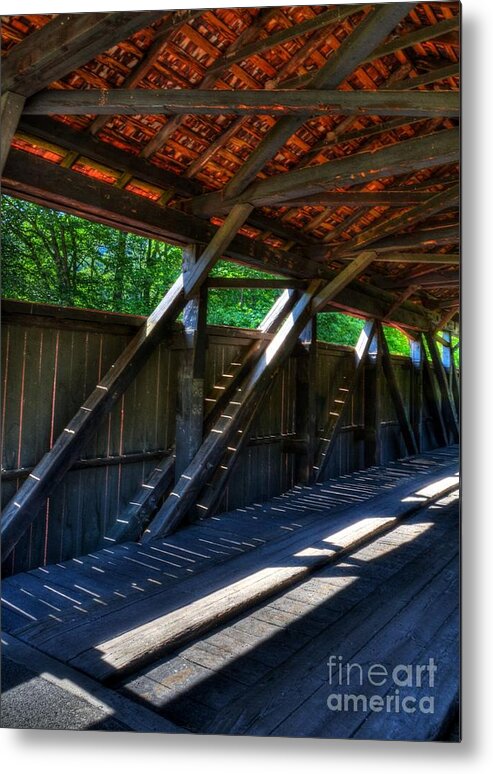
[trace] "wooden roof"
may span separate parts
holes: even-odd
[[[396,21],[383,34],[370,18],[378,4],[242,8],[143,13],[9,16],[2,19],[3,89],[27,98],[4,173],[3,191],[179,244],[208,242],[235,203],[247,201],[255,206],[225,254],[235,260],[296,277],[326,276],[364,248],[378,251],[378,258],[358,281],[366,295],[387,304],[391,318],[396,308],[434,313],[434,321],[453,317],[458,307],[459,220],[458,213],[459,144],[458,131],[459,47],[459,3],[393,3]],[[364,305],[351,300],[341,306],[366,313]],[[114,29],[128,32],[121,41]],[[98,50],[97,40],[112,43]]]

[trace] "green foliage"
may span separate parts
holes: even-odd
[[[340,345],[355,346],[359,336],[364,326],[364,320],[340,313],[331,312],[318,314],[318,339],[323,341]]]
[[[383,328],[384,334],[391,354],[399,354],[410,358],[410,342],[407,336],[399,330],[384,325]]]
[[[181,265],[181,249],[120,231],[60,212],[43,208],[28,202],[2,196],[2,276],[3,296],[23,300],[141,314],[148,314],[179,274]]]
[[[181,250],[176,247],[123,232],[61,212],[43,208],[33,203],[2,196],[2,274],[3,296],[15,299],[146,315],[150,313],[178,276],[181,269]],[[210,289],[207,321],[211,324],[251,328],[258,326],[279,294],[278,290],[244,289]],[[363,327],[361,319],[338,313],[323,313],[318,316],[318,338],[323,341],[354,346]],[[221,260],[213,269],[212,276],[227,277],[266,278],[274,275]],[[391,352],[409,355],[409,344],[403,333],[387,327],[385,331]]]

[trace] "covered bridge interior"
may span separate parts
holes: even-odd
[[[6,300],[3,304],[3,496],[2,537],[4,629],[9,635],[146,704],[181,729],[204,732],[387,738],[372,713],[341,730],[341,716],[322,721],[316,703],[324,677],[315,670],[306,679],[307,648],[318,670],[321,637],[333,637],[335,653],[350,646],[343,632],[358,630],[362,649],[378,625],[362,618],[361,605],[382,617],[380,583],[387,591],[381,648],[391,649],[409,616],[423,623],[422,657],[430,641],[455,664],[457,635],[457,488],[459,385],[456,353],[459,339],[459,5],[453,2],[395,3],[15,16],[2,19],[2,192],[183,248],[183,273],[148,318]],[[279,289],[278,298],[257,330],[206,325],[208,289],[240,286]],[[355,349],[317,341],[317,314],[335,310],[364,318],[365,324]],[[457,697],[458,675],[441,694],[440,713],[411,727],[403,715],[391,733],[397,738],[431,738],[441,732]],[[209,277],[211,269],[222,257],[276,276],[255,280]],[[410,339],[410,357],[391,355],[383,325],[398,328]],[[307,696],[287,694],[281,705],[268,703],[298,672]],[[366,565],[356,581],[346,568]]]

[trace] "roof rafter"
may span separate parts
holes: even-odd
[[[91,61],[94,57],[128,38],[129,36],[163,17],[162,11],[146,11],[144,12],[127,12],[60,14],[53,20],[24,39],[14,48],[2,65],[2,91],[13,91],[26,97],[30,96]]]
[[[247,201],[256,206],[272,206],[304,196],[325,192],[331,186],[343,186],[406,173],[415,170],[459,161],[459,129],[450,129],[389,145],[373,152],[369,151],[337,159],[315,166],[303,168],[279,175],[270,177],[252,184],[239,196],[225,200],[223,191],[204,195],[191,200],[188,205],[189,210],[198,214],[215,214],[226,209],[238,201]]]
[[[352,33],[348,35],[324,66],[310,80],[310,87],[317,89],[335,89],[348,77],[367,55],[372,52],[385,37],[394,29],[397,24],[413,7],[410,3],[392,3],[379,6],[369,12]],[[275,126],[263,139],[239,171],[227,185],[224,192],[226,197],[234,197],[245,190],[257,174],[304,122],[302,118],[286,117],[279,120]]]

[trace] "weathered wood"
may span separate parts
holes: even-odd
[[[296,359],[296,368],[295,425],[297,440],[304,442],[301,452],[295,457],[295,473],[296,481],[303,484],[311,483],[313,475],[314,458],[316,443],[317,416],[316,391],[317,343],[317,319],[315,315],[299,337],[303,348]]]
[[[314,466],[314,480],[318,482],[325,480],[331,456],[334,450],[339,433],[343,425],[347,410],[360,381],[375,332],[375,323],[372,319],[366,322],[355,348],[355,370],[349,382],[344,381],[342,386],[337,390],[335,401],[329,414],[328,420],[320,438]]]
[[[424,336],[420,335],[419,340],[423,350],[422,363],[423,361],[423,395],[428,405],[432,421],[435,438],[437,446],[445,446],[448,442],[448,434],[442,411],[441,401],[441,397],[435,374],[428,359],[424,346]]]
[[[96,56],[125,40],[137,31],[151,24],[163,16],[163,12],[146,11],[139,12],[60,14],[43,27],[35,31],[20,42],[7,57],[2,68],[2,88],[6,91],[13,91],[28,97],[89,62]]]
[[[460,253],[419,253],[397,252],[395,253],[377,253],[375,262],[404,263],[442,264],[456,266],[460,265]],[[340,256],[344,260],[352,260],[347,256]]]
[[[79,460],[74,463],[71,468],[73,470],[83,470],[91,468],[95,468],[120,465],[130,465],[139,462],[151,461],[162,457],[167,454],[169,450],[165,449],[157,449],[155,450],[113,455],[104,457],[93,457]],[[2,469],[1,474],[1,480],[6,481],[26,478],[34,470],[34,466],[11,469]]]
[[[149,183],[159,188],[175,190],[185,196],[189,196],[200,193],[202,187],[194,181],[185,178],[170,171],[154,165],[141,158],[137,158],[115,147],[109,143],[97,140],[89,134],[75,131],[58,121],[44,117],[20,117],[19,130],[26,134],[36,145],[36,139],[44,140],[52,145],[54,150],[61,149],[79,154],[97,163],[108,165],[120,172],[129,174],[136,179]]]
[[[436,630],[448,616],[452,605],[457,606],[457,591],[440,607],[440,595],[447,595],[447,587],[457,580],[457,571],[451,576],[447,571],[457,554],[457,536],[453,517],[445,519],[449,530],[442,530],[442,512],[435,521],[431,512],[416,517],[349,555],[347,563],[322,570],[295,590],[305,603],[294,609],[285,626],[307,626],[319,612],[325,618],[318,633],[307,644],[281,663],[260,681],[210,721],[202,732],[222,734],[304,736],[350,738],[361,728],[364,717],[361,713],[327,712],[327,698],[331,685],[338,684],[336,668],[332,672],[327,661],[328,641],[331,654],[340,654],[344,664],[361,663],[411,664],[426,663],[427,659],[421,657],[423,645],[434,642]],[[288,591],[260,610],[279,609],[285,616],[290,613],[294,594]],[[374,685],[361,689],[357,677],[350,687],[369,696],[377,690]],[[422,522],[431,518],[434,524],[426,543],[421,530]],[[317,593],[317,608],[308,605],[305,591]],[[430,615],[429,600],[434,593],[435,615]],[[357,577],[348,576],[349,567],[358,567]],[[379,713],[368,714],[369,721],[379,718]],[[389,539],[395,548],[389,560]],[[373,576],[374,567],[381,568],[381,575]],[[401,648],[397,653],[391,650],[397,642]],[[409,527],[417,531],[410,541]],[[430,632],[429,637],[422,638],[423,631]],[[391,739],[391,735],[384,734],[382,738]],[[391,716],[385,718],[387,728]],[[396,721],[402,716],[394,714]]]
[[[373,254],[365,253],[344,269],[324,288],[320,290],[320,282],[316,281],[303,293],[289,317],[283,324],[237,392],[219,421],[212,429],[198,453],[157,515],[143,538],[148,541],[175,528],[196,501],[201,489],[214,472],[231,441],[241,428],[241,436],[245,437],[261,402],[262,393],[295,344],[299,335],[312,316],[353,279],[360,274],[372,260]],[[222,486],[226,480],[224,476]]]
[[[419,453],[423,447],[423,414],[424,404],[423,381],[423,350],[421,341],[417,340],[411,340],[410,344],[411,356],[411,388],[410,411],[410,418]]]
[[[11,141],[15,134],[25,101],[23,96],[13,92],[7,91],[1,95],[0,102],[0,123],[2,130],[0,144],[0,174],[2,174],[10,151]]]
[[[309,75],[310,88],[319,89],[336,89],[377,46],[409,11],[409,5],[405,3],[393,3],[392,5],[380,6],[370,12],[351,34],[347,36],[325,65],[313,76]],[[226,187],[224,192],[227,198],[236,197],[244,191],[262,168],[297,130],[302,124],[304,120],[294,117],[285,117],[279,121],[261,142]]]
[[[325,163],[273,176],[250,185],[241,195],[225,200],[223,193],[206,194],[190,201],[188,210],[203,215],[209,215],[222,211],[238,201],[246,201],[255,206],[270,206],[291,200],[297,197],[316,194],[330,186],[353,185],[360,182],[373,180],[414,171],[422,168],[442,165],[458,161],[460,152],[459,129],[450,129],[396,143],[376,150],[354,154],[349,157],[335,159]]]
[[[220,73],[219,71],[220,65],[227,53],[234,51],[244,43],[248,43],[255,38],[258,31],[264,22],[268,20],[273,14],[273,9],[263,9],[256,18],[254,22],[247,27],[243,31],[227,50],[227,52],[214,63],[215,74],[210,72],[210,67],[206,72],[204,79],[200,85],[204,89],[214,86]],[[141,151],[140,155],[144,158],[150,158],[158,149],[164,145],[171,136],[179,127],[184,117],[176,115],[167,120],[166,124],[157,132]],[[190,165],[184,173],[184,177],[190,178],[196,174]]]
[[[341,22],[348,16],[366,8],[364,4],[358,5],[345,5],[327,10],[322,13],[269,35],[259,34],[255,40],[238,48],[230,53],[226,53],[221,59],[219,65],[214,65],[209,70],[208,74],[217,76],[225,69],[233,64],[257,55],[263,51],[270,50],[279,45],[302,35],[321,30],[330,25]]]
[[[454,442],[458,442],[459,438],[459,424],[455,404],[440,356],[436,342],[433,334],[428,332],[425,337],[432,360],[433,365],[442,398],[442,405],[444,406],[446,417],[446,426]]]
[[[190,442],[195,447],[193,454],[197,450],[204,432],[208,432],[218,419],[236,391],[236,386],[252,366],[255,358],[266,343],[261,339],[252,342],[239,364],[231,364],[229,368],[233,376],[232,380],[223,379],[208,397],[204,405],[203,392],[203,361],[205,345],[203,337],[199,337],[195,351],[189,361],[188,376],[193,375],[193,365],[198,366],[202,375],[196,388],[203,394],[200,400],[189,391],[186,402],[187,414],[181,427],[179,415],[177,419],[177,441],[182,445],[181,458],[178,464],[183,469],[192,458]],[[170,488],[175,481],[175,449],[160,461],[147,479],[139,487],[114,525],[104,538],[106,544],[117,543],[140,538],[150,518],[157,509],[160,499],[169,493]],[[282,318],[291,310],[294,300],[290,291],[286,291],[275,303],[261,325],[259,331],[274,331]],[[193,438],[189,441],[186,434],[189,417],[193,423]],[[211,406],[204,421],[204,414],[207,406]],[[199,414],[202,421],[198,423]],[[200,344],[202,353],[198,348]]]
[[[336,208],[344,206],[359,208],[379,206],[396,207],[403,207],[425,202],[433,194],[410,186],[409,189],[388,189],[381,191],[354,191],[350,189],[343,191],[324,191],[306,196],[301,196],[282,202],[279,206],[297,207],[327,205]]]
[[[442,272],[432,272],[422,275],[417,272],[413,272],[400,278],[382,277],[378,279],[378,285],[391,290],[409,287],[409,286],[430,287],[453,287],[459,284],[459,272],[455,271],[444,271]]]
[[[18,151],[11,151],[2,182],[3,192],[33,201],[42,205],[65,211],[118,228],[171,243],[184,245],[194,241],[205,244],[213,237],[214,229],[198,219],[192,219],[175,210],[165,209],[145,199],[52,164],[36,156]],[[225,252],[229,259],[271,272],[300,278],[317,275],[331,279],[334,274],[317,263],[297,254],[273,249],[261,242],[237,234]],[[368,285],[353,285],[342,291],[340,300],[346,308],[372,317],[384,315],[390,304],[389,295]],[[433,243],[452,243],[459,233],[457,229],[447,227],[420,232],[398,239],[405,247]],[[393,319],[398,323],[419,329],[429,328],[429,321],[420,309],[400,308]],[[389,237],[371,246],[383,252],[396,252],[395,237]],[[385,311],[378,300],[385,297]]]
[[[252,289],[282,289],[297,288],[302,289],[306,286],[308,281],[283,279],[263,279],[242,277],[240,278],[218,277],[209,277],[205,284],[209,288],[224,288],[241,289],[245,288]]]
[[[222,225],[216,232],[211,241],[195,264],[189,270],[184,276],[184,288],[186,296],[190,298],[202,284],[206,278],[210,270],[223,255],[238,231],[246,221],[253,208],[250,204],[238,204],[233,207]]]
[[[368,467],[381,464],[382,450],[381,428],[382,410],[381,402],[382,384],[382,355],[378,340],[378,335],[375,330],[375,334],[370,341],[364,371],[363,411],[364,417],[364,466]]]
[[[326,287],[322,288],[316,297],[313,302],[313,314],[322,311],[329,301],[336,297],[340,291],[363,272],[371,264],[375,257],[375,253],[371,251],[362,252],[362,253],[338,273]]]
[[[204,395],[205,361],[207,340],[206,333],[207,309],[207,289],[203,287],[189,297],[183,312],[183,320],[185,340],[185,348],[182,354],[179,370],[176,418],[176,447],[175,478],[178,478],[191,461],[202,443],[202,433],[204,417]],[[184,284],[187,285],[187,274],[194,271],[197,261],[197,251],[195,246],[190,246],[183,251],[183,266]]]
[[[104,116],[119,115],[167,114],[200,115],[224,115],[233,114],[282,116],[299,114],[305,118],[310,116],[353,115],[371,115],[458,118],[460,110],[460,95],[458,91],[429,91],[379,90],[345,91],[324,89],[299,91],[293,90],[251,90],[231,91],[223,90],[119,88],[118,89],[48,90],[41,92],[26,100],[23,113],[27,115],[82,115],[87,114]]]
[[[411,89],[437,82],[453,77],[459,77],[460,73],[460,61],[441,67],[433,68],[423,74],[418,76],[414,76],[397,81],[393,81],[380,87],[383,91],[388,88],[393,90],[402,89]]]
[[[377,334],[382,353],[382,368],[388,384],[390,394],[399,423],[403,439],[409,454],[417,454],[419,450],[414,434],[413,428],[409,419],[405,406],[394,371],[388,346],[381,323],[377,321]]]
[[[400,250],[414,250],[424,248],[428,248],[432,249],[438,246],[459,244],[460,240],[460,232],[458,224],[451,226],[449,225],[419,230],[418,229],[409,234],[394,234],[372,243],[371,249],[380,254],[387,253],[394,253]],[[307,249],[311,254],[311,249]]]
[[[245,435],[253,419],[260,396],[277,369],[289,354],[296,341],[299,334],[310,318],[310,308],[320,283],[316,280],[303,294],[291,313],[245,380],[237,390],[235,396],[203,442],[202,446],[147,530],[143,538],[146,542],[173,531],[194,504],[203,486],[215,471],[231,440],[240,428]]]
[[[389,217],[387,216],[374,226],[343,245],[340,249],[341,251],[354,252],[367,246],[389,235],[407,228],[428,219],[431,215],[458,205],[460,194],[460,187],[457,185],[430,196],[428,200],[404,212]]]
[[[196,17],[202,15],[203,9],[197,10],[178,10],[169,15],[165,22],[160,26],[152,44],[139,64],[131,70],[124,83],[124,87],[128,89],[134,87],[143,80],[152,68],[159,57],[163,53],[170,38],[176,31],[182,25],[191,21]],[[99,116],[93,122],[89,128],[90,133],[94,136],[106,125],[108,119],[103,116]]]
[[[177,587],[156,593],[130,608],[128,604],[122,609],[112,608],[98,620],[78,621],[76,625],[43,638],[42,632],[38,640],[42,649],[103,680],[131,671],[186,642],[299,581],[317,569],[335,561],[340,555],[395,527],[399,521],[457,488],[456,464],[437,472],[409,480],[386,494],[378,496],[368,503],[362,520],[360,505],[344,509],[327,523],[327,512],[306,529],[239,557],[233,563],[226,563],[184,581]],[[417,501],[410,496],[425,488],[427,493]],[[122,630],[122,612],[125,626]]]
[[[22,535],[35,518],[40,508],[79,455],[82,447],[96,430],[99,423],[121,396],[156,346],[163,338],[167,325],[174,320],[184,305],[183,280],[181,276],[173,286],[108,372],[65,428],[52,447],[32,472],[3,512],[2,527],[3,557],[7,558]]]

